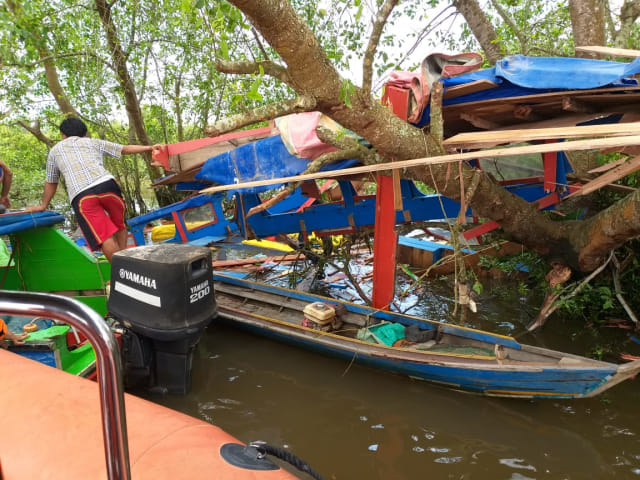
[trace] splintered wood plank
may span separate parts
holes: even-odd
[[[499,131],[516,129],[519,127],[530,129],[539,128],[547,128],[570,127],[579,126],[577,124],[589,122],[600,119],[605,119],[609,117],[623,114],[623,111],[614,111],[610,112],[604,112],[589,114],[567,115],[540,121],[523,123],[515,125],[511,125],[494,129]],[[622,122],[640,121],[640,118],[636,119],[626,119],[626,114],[621,121]]]
[[[574,50],[589,53],[593,53],[609,55],[620,57],[634,58],[640,56],[640,50],[626,49],[610,47],[600,46],[576,46]]]
[[[461,133],[447,139],[443,143],[446,149],[472,149],[485,148],[508,143],[518,143],[556,139],[578,138],[591,137],[636,135],[640,134],[640,122],[597,125],[533,129],[531,128],[521,129]]]
[[[479,156],[478,151],[461,153],[377,164],[336,170],[303,174],[292,176],[245,182],[236,184],[222,185],[207,188],[200,191],[202,193],[211,193],[233,189],[237,189],[325,178],[337,178],[352,175],[389,170],[449,163],[468,160],[476,160]],[[485,156],[498,157],[524,155],[539,153],[561,151],[574,151],[626,146],[640,146],[640,135],[630,135],[626,136],[583,140],[574,140],[544,144],[521,146],[489,150],[481,153]]]
[[[622,158],[614,162],[608,163],[596,168],[590,170],[586,173],[594,174],[592,173],[601,173],[609,170],[623,164],[627,159],[626,158]]]
[[[616,181],[640,169],[640,156],[636,156],[595,179],[585,184],[566,198],[579,195],[584,195],[592,192],[600,188]]]

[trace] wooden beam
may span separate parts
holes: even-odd
[[[598,46],[576,46],[575,49],[577,51],[610,55],[620,57],[635,58],[640,56],[640,50],[626,49],[610,47]]]
[[[589,105],[584,102],[572,97],[564,97],[562,100],[562,110],[577,113],[585,113],[589,114],[598,112],[593,106]]]
[[[517,128],[522,129],[552,128],[559,127],[574,127],[582,123],[590,122],[595,120],[602,119],[615,115],[623,115],[624,112],[618,109],[611,111],[607,112],[603,111],[597,113],[587,114],[569,114],[540,121],[533,122],[529,122],[513,125],[502,126],[493,130],[499,131],[512,130]],[[621,119],[619,123],[628,123],[636,121],[640,121],[640,118],[630,118],[625,114]]]
[[[476,152],[470,152],[447,155],[428,157],[356,167],[275,178],[209,187],[200,191],[200,193],[210,193],[238,189],[325,178],[333,178],[389,170],[410,168],[428,165],[441,164],[469,160],[474,160],[482,156],[500,157],[559,151],[573,151],[625,146],[640,146],[640,135],[630,135],[626,136],[597,139],[579,140],[505,148]]]
[[[458,134],[443,141],[443,145],[448,149],[452,148],[469,149],[484,148],[506,143],[517,143],[555,139],[561,139],[587,137],[640,135],[640,121],[631,123],[622,123],[566,127],[557,127],[534,129],[529,128],[508,130],[471,132]]]

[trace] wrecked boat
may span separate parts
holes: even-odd
[[[597,395],[640,372],[640,360],[618,365],[539,347],[519,343],[511,337],[373,308],[344,301],[242,279],[214,272],[214,281],[219,318],[248,331],[346,361],[346,366],[352,362],[461,390],[489,396],[527,398],[585,398]]]

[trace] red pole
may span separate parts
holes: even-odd
[[[376,213],[374,231],[373,287],[372,303],[374,308],[387,309],[394,297],[397,236],[395,228],[394,183],[392,177],[377,174]]]

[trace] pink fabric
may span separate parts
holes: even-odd
[[[420,77],[416,77],[412,80],[411,89],[416,101],[415,105],[408,118],[409,122],[414,123],[418,122],[422,116],[424,110],[428,105],[430,94],[430,89],[434,82],[442,78],[450,78],[454,76],[476,70],[480,68],[482,64],[483,58],[479,53],[470,52],[461,54],[449,55],[438,53],[434,53],[426,56],[421,65],[421,73]]]
[[[409,88],[412,80],[419,75],[413,72],[401,71],[392,71],[387,82],[388,85],[394,86],[402,88]]]
[[[306,113],[294,114],[276,119],[276,125],[281,134],[284,143],[290,153],[299,157],[313,160],[323,154],[338,150],[334,147],[324,143],[318,138],[315,131],[316,127],[320,124],[334,130],[340,129],[340,126],[319,112],[304,112]]]
[[[483,61],[483,57],[479,53],[472,52],[452,55],[437,53],[429,54],[422,62],[419,73],[397,71],[390,74],[388,84],[393,86],[411,89],[412,97],[410,101],[411,109],[408,119],[409,123],[417,123],[421,118],[424,110],[428,105],[430,94],[430,89],[433,83],[441,78],[448,78],[479,69]]]

